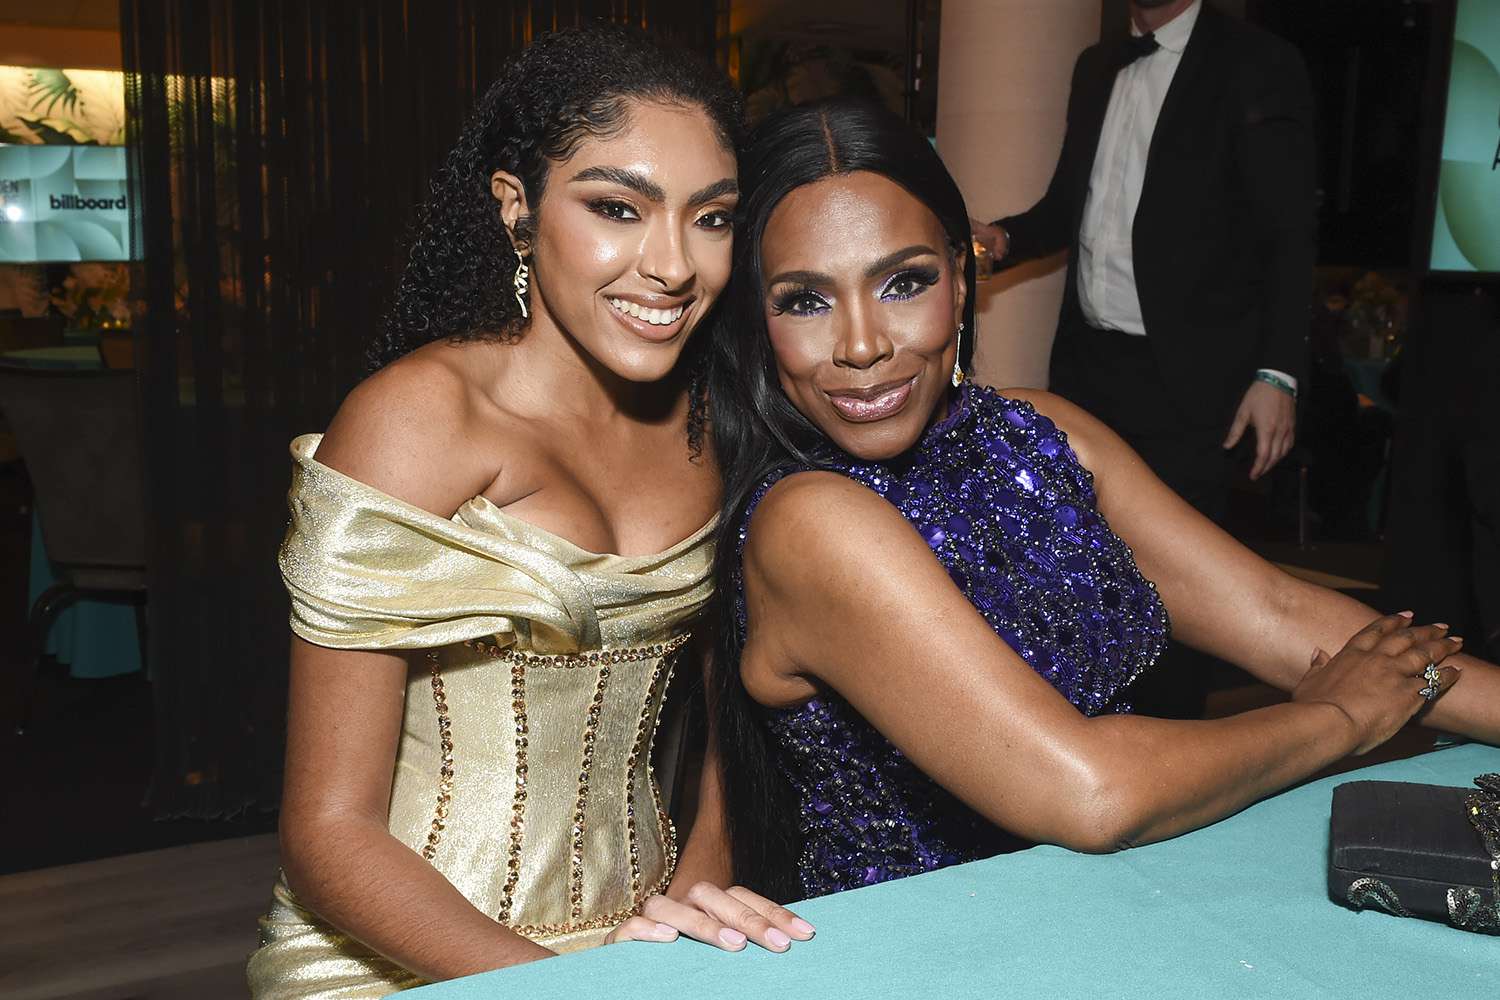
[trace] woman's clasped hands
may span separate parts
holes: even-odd
[[[1447,692],[1459,679],[1460,669],[1443,663],[1462,649],[1463,639],[1449,635],[1447,624],[1415,625],[1410,612],[1380,617],[1355,634],[1336,655],[1330,657],[1321,649],[1315,651],[1310,669],[1292,693],[1293,701],[1328,703],[1340,709],[1349,720],[1354,742],[1353,753],[1364,753],[1389,739],[1418,713]],[[1428,667],[1435,667],[1437,684],[1431,687]]]

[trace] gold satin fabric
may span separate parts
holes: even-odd
[[[389,813],[390,833],[429,861],[480,910],[498,918],[509,900],[508,924],[556,951],[593,946],[669,878],[676,847],[650,772],[650,748],[672,658],[649,653],[681,631],[711,595],[712,522],[664,552],[636,558],[590,552],[506,514],[482,497],[469,501],[449,520],[422,511],[327,468],[314,460],[320,434],[293,441],[292,520],[279,559],[292,604],[291,629],[309,642],[338,649],[414,650]],[[254,1000],[381,997],[421,981],[334,929],[299,904],[282,878],[247,971]],[[443,752],[434,676],[442,688],[453,764],[446,814],[437,830]],[[599,650],[636,652],[602,658],[587,655]],[[580,798],[585,821],[575,833]]]

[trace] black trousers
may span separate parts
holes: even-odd
[[[1466,640],[1465,653],[1500,660],[1500,295],[1458,286],[1428,290],[1423,297],[1421,323],[1409,338],[1400,385],[1398,421],[1392,470],[1384,587],[1391,606],[1414,609],[1419,621],[1448,621]]]
[[[1222,523],[1227,508],[1230,460],[1221,445],[1228,427],[1189,418],[1174,401],[1146,337],[1093,328],[1075,320],[1059,328],[1051,359],[1051,390],[1091,413],[1121,436],[1167,486],[1216,523]],[[1159,662],[1133,687],[1130,698],[1138,713],[1165,718],[1199,718],[1203,715],[1213,658],[1172,641]]]
[[[1051,360],[1051,390],[1091,413],[1122,436],[1164,483],[1216,523],[1223,521],[1227,507],[1230,464],[1221,444],[1229,427],[1190,420],[1172,398],[1147,338],[1075,323],[1059,329]]]

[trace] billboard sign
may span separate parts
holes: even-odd
[[[0,145],[0,263],[99,261],[124,261],[129,259],[130,210],[125,146]]]

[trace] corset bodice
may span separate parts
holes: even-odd
[[[387,822],[390,833],[437,870],[479,910],[553,950],[567,951],[595,944],[669,882],[675,862],[675,841],[651,769],[652,741],[674,661],[711,589],[713,523],[661,553],[630,557],[591,552],[513,517],[478,496],[447,520],[400,502],[316,462],[316,435],[295,441],[290,527],[279,560],[292,605],[292,630],[310,643],[336,649],[400,652],[411,662]],[[254,997],[377,997],[417,983],[415,977],[331,927],[300,905],[282,880],[249,971]]]

